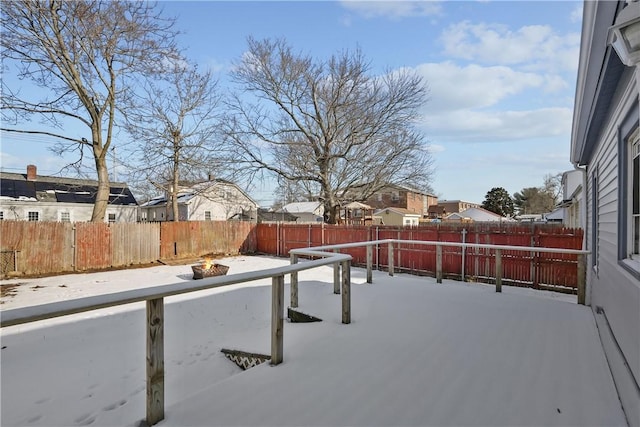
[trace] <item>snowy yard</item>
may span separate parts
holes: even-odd
[[[352,269],[352,324],[341,325],[341,298],[333,293],[333,270],[328,266],[300,273],[300,310],[323,319],[322,323],[284,323],[284,363],[274,367],[267,363],[243,372],[221,354],[221,347],[270,354],[271,292],[270,279],[167,298],[165,306],[165,383],[166,417],[158,426],[267,425],[433,426],[486,425],[586,426],[625,425],[625,421],[600,343],[591,309],[575,304],[575,296],[508,287],[499,295],[493,286],[447,281],[439,285],[431,278],[374,272],[373,284],[365,284],[365,269]],[[143,302],[1,329],[1,426],[52,425],[135,426],[145,417],[145,314]],[[14,295],[1,298],[4,309],[192,279],[190,265],[185,265],[1,282],[19,283]],[[230,266],[229,274],[289,264],[288,260],[263,257],[235,257],[218,261]],[[284,297],[288,306],[288,285]]]

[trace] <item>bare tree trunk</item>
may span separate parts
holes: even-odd
[[[91,222],[103,222],[106,216],[106,212],[109,200],[110,189],[110,185],[107,166],[106,154],[106,150],[102,149],[98,146],[94,144],[94,151],[95,165],[98,177],[98,188],[91,220]]]
[[[179,175],[179,168],[180,164],[179,157],[179,153],[178,149],[175,149],[173,155],[173,164],[171,194],[172,209],[173,217],[173,221],[179,221],[179,213],[177,195],[178,195]],[[175,141],[173,145],[179,145]]]

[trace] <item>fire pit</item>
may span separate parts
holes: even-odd
[[[223,275],[227,274],[229,268],[228,266],[216,263],[212,263],[210,260],[205,260],[204,263],[191,266],[193,273],[193,279],[202,279],[208,277]]]

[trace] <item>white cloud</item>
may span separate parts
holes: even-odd
[[[581,2],[576,5],[570,16],[570,21],[574,23],[578,23],[582,21],[583,13],[583,3]]]
[[[551,107],[532,110],[518,111],[476,111],[468,109],[436,114],[426,115],[424,127],[429,138],[436,141],[467,142],[491,142],[529,140],[545,138],[566,136],[568,140],[570,134],[572,118],[572,112],[570,108]]]
[[[394,1],[374,0],[370,1],[348,0],[341,0],[340,3],[343,7],[367,18],[372,18],[381,16],[393,19],[414,16],[429,16],[438,15],[443,11],[439,1],[431,0],[407,1]]]
[[[538,69],[575,71],[577,67],[579,51],[580,33],[557,34],[549,25],[538,25],[524,26],[515,31],[510,30],[507,26],[499,24],[474,24],[468,21],[463,21],[449,26],[442,33],[440,39],[444,47],[445,54],[457,58],[484,63],[507,65],[523,65],[532,69]]]
[[[541,87],[549,80],[543,76],[534,73],[520,72],[504,66],[483,67],[478,65],[459,66],[451,62],[422,64],[416,68],[416,72],[423,76],[429,85],[430,100],[426,107],[428,111],[438,112],[472,108],[479,108],[492,106],[510,96],[518,94],[527,89]]]
[[[431,154],[444,152],[446,149],[443,145],[439,144],[429,144],[428,149],[429,153],[431,153]]]

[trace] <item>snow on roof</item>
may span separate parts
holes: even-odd
[[[463,218],[468,218],[478,222],[495,221],[504,221],[509,219],[502,216],[482,208],[476,208],[472,207],[465,210],[458,214]]]
[[[314,213],[323,205],[319,202],[293,202],[295,203],[290,203],[282,207],[281,211],[292,213]]]

